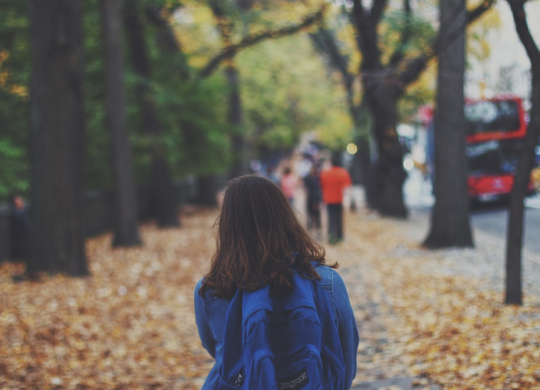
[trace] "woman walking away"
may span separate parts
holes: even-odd
[[[283,170],[283,175],[281,179],[280,185],[283,192],[285,196],[291,205],[295,204],[294,203],[294,197],[296,190],[297,184],[297,180],[296,176],[292,173],[291,168],[287,167]]]
[[[355,320],[343,280],[334,269],[337,265],[325,265],[325,250],[312,239],[299,222],[286,198],[277,186],[265,178],[251,175],[237,178],[229,182],[225,191],[221,213],[217,222],[217,248],[207,275],[199,281],[195,289],[195,314],[202,345],[216,361],[201,389],[205,390],[238,389],[260,390],[279,389],[305,390],[326,389],[345,390],[350,388],[356,373],[356,357],[359,339]]]

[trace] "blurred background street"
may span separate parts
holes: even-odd
[[[506,241],[506,233],[508,214],[508,204],[503,202],[491,202],[493,203],[475,204],[470,213],[471,221],[473,227],[496,238],[502,242]],[[412,171],[408,179],[405,184],[405,201],[415,213],[424,218],[429,218],[434,201],[431,184],[424,181],[419,171]],[[525,204],[526,208],[525,217],[524,247],[530,251],[540,254],[540,242],[539,238],[540,226],[540,196],[536,195],[526,199]]]

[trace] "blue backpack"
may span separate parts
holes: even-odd
[[[309,390],[328,389],[343,390],[345,385],[344,360],[335,319],[328,296],[318,281],[305,279],[294,272],[293,290],[288,293],[271,295],[269,285],[251,293],[238,289],[230,304],[226,318],[223,347],[223,360],[219,373],[219,385],[216,390],[229,389],[272,390]]]

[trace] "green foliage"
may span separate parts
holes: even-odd
[[[261,149],[290,149],[304,131],[314,131],[328,143],[343,144],[350,136],[351,124],[346,112],[341,88],[333,76],[327,74],[320,57],[314,53],[310,42],[303,33],[292,37],[270,40],[242,52],[234,59],[239,68],[241,93],[245,122],[245,129],[253,145]],[[202,2],[188,1],[177,16],[177,29],[193,66],[202,67],[223,47],[213,14]],[[232,39],[235,43],[247,34],[298,22],[302,16],[316,9],[312,3],[308,6],[283,2],[271,3],[275,7],[266,8],[270,4],[254,2],[249,10],[239,10],[230,0],[219,3],[233,29]]]
[[[310,131],[316,132],[321,141],[332,145],[345,144],[350,137],[351,124],[347,112],[343,94],[337,80],[329,77],[319,56],[314,51],[308,38],[303,34],[274,41],[268,41],[244,52],[238,58],[242,84],[242,94],[247,128],[254,144],[272,149],[289,149],[297,143],[301,134]]]
[[[0,88],[0,198],[0,202],[4,200],[10,193],[17,192],[27,196],[29,195],[29,163],[27,146],[28,144],[28,100],[26,96],[19,96]]]
[[[388,63],[393,53],[400,47],[402,33],[405,29],[409,29],[410,33],[410,39],[403,49],[405,58],[413,58],[419,55],[429,48],[436,35],[436,31],[433,25],[428,21],[422,18],[415,16],[408,18],[404,12],[400,11],[393,11],[386,14],[383,20],[383,25],[381,37],[381,42],[383,42],[383,54],[382,59],[384,63]],[[407,91],[398,103],[398,110],[400,121],[407,122],[411,120],[416,114],[420,106],[433,102],[435,83],[434,73],[426,72],[418,80],[407,88]]]
[[[29,35],[26,3],[0,0],[0,50],[0,190],[0,202],[4,200],[9,193],[18,192],[28,196],[29,192],[28,180],[29,172],[29,165],[27,148],[28,142],[29,120],[29,110],[28,87],[30,71],[30,50],[28,41]]]
[[[0,161],[2,161],[2,166],[0,170],[0,197],[3,201],[12,193],[19,193],[28,196],[29,190],[27,176],[28,178],[28,165],[23,162],[26,160],[26,150],[13,143],[10,139],[0,139]]]
[[[149,166],[152,150],[156,149],[167,157],[173,174],[177,179],[190,174],[205,174],[218,173],[227,169],[228,157],[228,140],[231,130],[226,124],[226,87],[223,80],[219,75],[199,82],[182,76],[181,70],[186,68],[186,59],[183,53],[163,49],[157,40],[158,31],[148,25],[146,39],[151,50],[152,70],[152,80],[141,80],[150,86],[154,103],[158,110],[162,133],[158,138],[145,134],[142,128],[135,92],[136,85],[141,81],[130,68],[128,62],[127,73],[130,127],[136,158],[136,171],[140,181],[147,181],[149,177]]]
[[[227,124],[227,86],[221,71],[206,80],[195,80],[182,74],[188,65],[200,67],[221,49],[220,38],[215,29],[215,21],[205,2],[185,0],[189,8],[195,15],[195,21],[177,30],[183,53],[164,48],[158,38],[160,32],[141,12],[145,26],[145,36],[151,55],[152,79],[143,81],[150,86],[163,132],[158,138],[144,133],[135,88],[140,81],[133,72],[129,52],[125,46],[124,57],[129,131],[137,180],[140,184],[149,181],[151,154],[154,149],[167,156],[174,176],[180,178],[190,174],[208,174],[222,172],[228,168],[230,157],[230,136],[236,131]],[[328,75],[318,55],[313,52],[309,41],[303,34],[279,40],[270,41],[250,49],[236,58],[240,72],[246,131],[255,145],[272,149],[286,149],[292,147],[304,132],[315,131],[322,141],[331,145],[344,145],[351,139],[351,124],[346,112],[343,94],[336,79]],[[31,62],[28,11],[25,3],[0,0],[0,139],[0,198],[15,191],[28,195],[30,179],[29,146],[29,89]],[[87,188],[99,189],[112,188],[111,150],[110,139],[105,123],[104,98],[105,94],[102,25],[99,0],[88,0],[83,3],[85,40],[85,99],[86,115],[85,176]],[[314,9],[314,5],[296,5],[286,1],[273,8],[258,2],[247,12],[232,9],[235,39],[246,34],[295,22]],[[163,15],[173,21],[178,19],[172,14],[181,7],[177,0],[140,0],[140,6],[162,7]]]
[[[86,119],[86,143],[85,148],[86,158],[85,162],[86,188],[91,189],[107,189],[112,187],[112,171],[110,166],[111,158],[110,140],[105,124],[105,114],[104,101],[105,93],[104,70],[104,53],[102,43],[102,26],[98,0],[90,0],[84,3],[85,53],[85,97]]]
[[[412,58],[417,56],[429,48],[432,41],[436,35],[436,30],[430,22],[413,15],[409,19],[403,11],[393,11],[385,14],[381,28],[381,36],[380,40],[382,44],[382,59],[383,63],[388,63],[389,59],[396,49],[400,47],[402,32],[409,28],[410,34],[410,39],[404,48],[405,58]]]
[[[435,78],[436,70],[435,63],[433,63],[428,66],[428,70],[422,74],[418,80],[409,86],[405,95],[398,101],[398,114],[401,122],[408,123],[415,120],[419,107],[434,102],[436,89],[436,82]]]

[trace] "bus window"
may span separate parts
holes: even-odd
[[[468,136],[484,133],[499,132],[507,133],[515,131],[519,129],[521,125],[518,105],[515,100],[493,100],[489,101],[482,101],[466,104],[465,109],[465,115],[467,123],[466,131]]]
[[[515,140],[510,140],[490,141],[471,144],[467,145],[467,154],[469,166],[469,175],[476,177],[490,175],[503,175],[514,174],[518,164],[519,158],[523,145],[523,140],[519,139]]]

